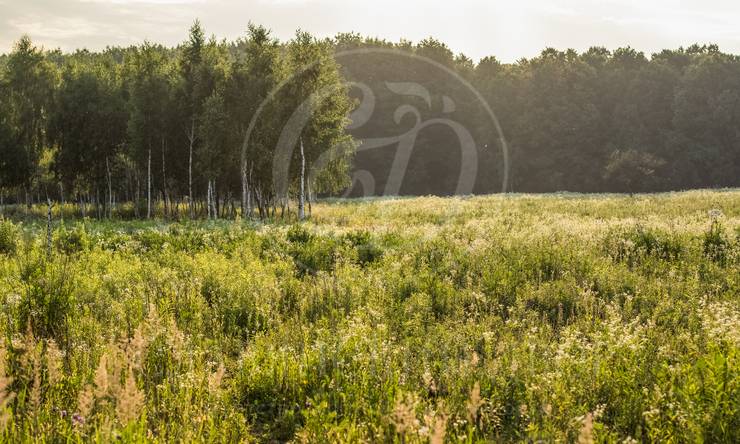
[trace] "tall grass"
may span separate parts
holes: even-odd
[[[573,442],[737,442],[740,438],[740,365],[740,192],[702,192],[659,195],[615,196],[506,196],[327,202],[314,206],[312,220],[298,225],[237,222],[97,222],[67,219],[54,225],[51,257],[47,254],[44,222],[0,222],[0,441],[193,442],[289,441],[398,442],[562,441]]]

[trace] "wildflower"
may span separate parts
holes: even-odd
[[[433,377],[431,373],[427,368],[422,376],[422,379],[429,392],[432,394],[435,394],[437,390],[436,384]]]
[[[85,423],[85,417],[78,413],[76,413],[72,415],[72,421],[73,425],[79,427],[84,425]]]
[[[724,215],[720,209],[710,209],[708,213],[709,217],[712,222],[716,221]]]

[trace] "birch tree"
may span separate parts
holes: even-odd
[[[166,157],[165,152],[166,142],[170,135],[168,122],[171,109],[172,82],[168,62],[161,47],[145,42],[140,48],[136,48],[130,58],[128,67],[129,105],[128,134],[130,141],[130,153],[136,164],[139,172],[146,171],[147,203],[147,218],[151,217],[151,192],[153,179],[152,166],[152,150],[161,148],[162,174],[162,190],[166,193],[166,186],[164,174]]]

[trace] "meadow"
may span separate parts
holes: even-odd
[[[645,195],[508,195],[470,197],[324,201],[314,205],[308,221],[99,221],[55,214],[50,233],[43,217],[7,212],[0,224],[0,442],[396,442],[740,442],[740,190]]]

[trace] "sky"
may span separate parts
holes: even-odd
[[[243,35],[249,22],[267,26],[280,39],[288,39],[300,28],[320,37],[331,37],[340,32],[357,32],[364,35],[395,41],[402,39],[417,41],[431,36],[443,41],[456,53],[463,53],[476,60],[491,54],[506,62],[536,56],[544,47],[587,49],[592,46],[603,46],[612,49],[629,45],[648,54],[667,48],[673,49],[695,43],[717,43],[723,51],[740,54],[740,2],[733,0],[670,1],[666,0],[462,0],[450,1],[428,0],[82,0],[0,0],[0,52],[9,52],[20,35],[28,34],[37,45],[69,51],[79,48],[101,49],[108,45],[131,45],[148,40],[173,46],[185,39],[189,27],[196,18],[200,19],[207,32],[219,38],[234,39]]]

